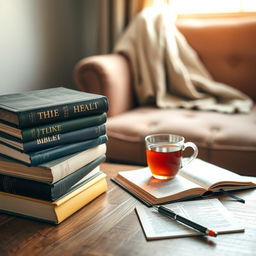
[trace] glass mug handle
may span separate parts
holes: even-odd
[[[185,159],[182,158],[181,167],[182,168],[187,165],[194,159],[197,157],[198,153],[198,147],[192,142],[187,142],[185,143],[184,143],[182,151],[185,151],[186,148],[191,147],[193,149],[193,153],[189,158]]]

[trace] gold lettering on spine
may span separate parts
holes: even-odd
[[[63,109],[63,114],[65,118],[69,117],[69,111],[68,106],[64,106]]]
[[[55,109],[46,111],[38,112],[36,113],[39,115],[39,119],[41,120],[44,119],[48,119],[52,118],[59,117],[59,113],[58,109]]]
[[[31,123],[34,123],[36,119],[36,116],[34,112],[30,113],[29,113],[28,117],[28,121]]]
[[[56,133],[61,131],[61,125],[54,125],[56,126],[51,126],[43,128],[40,129],[41,133],[40,131],[40,134],[44,135]]]
[[[54,135],[46,137],[41,138],[36,140],[37,142],[37,144],[43,144],[48,143],[53,141],[57,141],[60,140],[60,134],[56,134],[58,135]]]
[[[74,113],[81,112],[79,110],[79,106],[73,106],[73,111]]]
[[[74,113],[78,113],[88,111],[92,111],[98,109],[98,102],[91,102],[93,103],[86,104],[82,104],[73,106],[73,111]]]
[[[31,130],[31,134],[32,138],[36,137],[36,129],[32,129],[34,130]]]

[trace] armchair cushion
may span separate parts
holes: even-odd
[[[254,137],[256,125],[256,105],[250,114],[232,114],[234,115],[220,113],[181,109],[158,109],[154,107],[140,107],[115,117],[107,119],[107,132],[109,137],[108,148],[108,158],[116,161],[146,165],[144,137],[149,134],[158,133],[170,133],[182,135],[189,141],[196,143],[199,148],[199,157],[205,160],[245,175],[255,175],[255,166],[252,170],[253,162],[255,165],[256,153],[256,135]]]

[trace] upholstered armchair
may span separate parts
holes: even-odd
[[[82,59],[76,66],[74,70],[74,77],[76,85],[80,90],[107,95],[109,99],[109,107],[107,127],[107,131],[109,138],[107,156],[110,161],[145,165],[145,147],[144,138],[147,134],[165,132],[183,135],[187,141],[192,141],[199,146],[199,157],[205,160],[236,172],[247,175],[256,175],[256,107],[248,114],[227,114],[194,110],[180,109],[160,109],[153,106],[141,106],[137,104],[132,85],[132,75],[129,60],[119,54],[107,54],[109,55],[94,56]],[[255,101],[256,93],[256,17],[249,18],[239,17],[235,18],[207,19],[184,21],[177,23],[178,28],[198,55],[214,79],[232,86],[247,94]]]

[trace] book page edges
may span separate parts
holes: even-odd
[[[247,181],[249,182],[244,181],[238,182],[240,181],[220,181],[222,182],[218,182],[210,186],[208,190],[213,191],[217,191],[221,189],[235,189],[235,190],[239,189],[243,189],[256,187],[256,184],[253,182]]]
[[[9,157],[14,158],[13,156],[14,154],[15,158],[28,164],[32,163],[31,162],[30,156],[26,154],[19,151],[18,150],[1,143],[0,145],[1,149],[0,147],[2,154],[3,154]]]
[[[2,141],[2,142],[12,146],[20,150],[24,150],[24,147],[22,142],[20,142],[8,139],[9,138],[0,137],[0,141]]]
[[[29,178],[29,179],[33,179],[45,182],[52,182],[52,176],[50,168],[46,167],[39,166],[35,166],[31,167],[24,164],[15,160],[13,160],[7,161],[10,159],[4,158],[6,159],[2,159],[0,156],[0,172],[11,176]]]
[[[229,187],[228,186],[233,187],[233,189],[239,189],[239,188],[243,189],[243,186],[251,186],[256,185],[256,181],[253,180],[249,177],[245,177],[221,167],[198,158],[196,158],[186,167],[181,169],[178,175],[179,175],[201,186],[210,191],[217,191],[217,186],[219,190],[220,189],[224,189]]]
[[[20,213],[12,211],[4,210],[0,209],[0,212],[15,216],[19,217],[26,218],[33,220],[39,221],[41,222],[53,224],[57,224],[56,220],[49,219],[45,219],[40,217],[36,217]]]
[[[4,123],[0,123],[0,131],[4,132],[20,139],[22,139],[22,133],[20,129],[13,127]]]
[[[0,109],[0,119],[8,122],[15,123],[13,124],[18,125],[19,123],[19,119],[18,114],[15,113],[7,110],[5,109]]]

